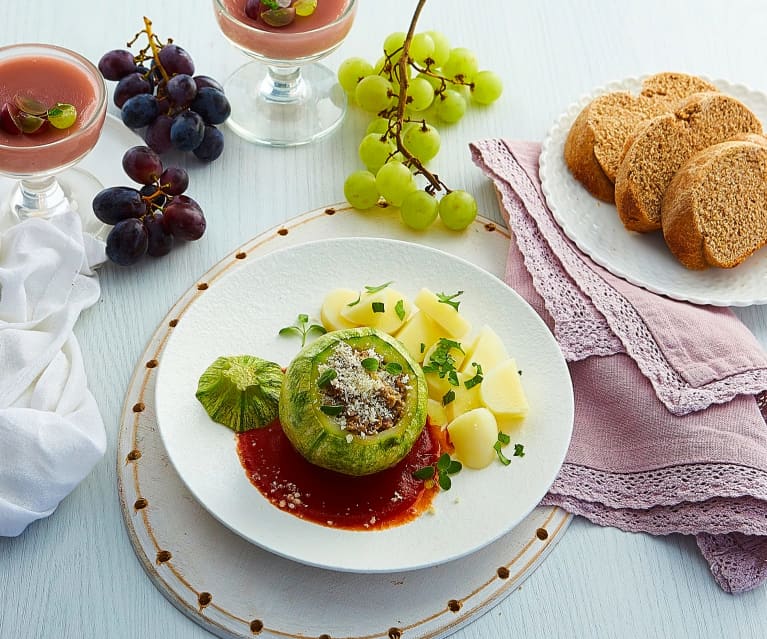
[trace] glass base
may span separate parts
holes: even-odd
[[[93,175],[79,168],[75,167],[56,175],[56,180],[46,189],[32,196],[24,191],[20,183],[6,178],[0,180],[0,228],[5,228],[29,217],[49,218],[63,213],[71,209],[80,215],[85,232],[101,240],[105,240],[110,228],[95,217],[92,208],[93,197],[104,187]]]
[[[271,68],[258,62],[250,62],[233,73],[224,84],[226,94],[232,106],[232,112],[226,123],[237,135],[251,142],[280,147],[303,145],[324,137],[340,125],[346,112],[347,100],[343,90],[338,84],[334,73],[328,68],[316,63],[292,69]]]

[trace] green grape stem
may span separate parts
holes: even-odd
[[[390,127],[394,135],[397,150],[405,158],[407,163],[415,167],[417,173],[423,175],[429,183],[431,190],[440,191],[444,188],[446,192],[450,192],[449,188],[440,180],[438,176],[426,169],[422,162],[411,153],[402,142],[402,130],[405,120],[405,109],[407,102],[408,74],[408,65],[413,64],[409,55],[409,51],[418,21],[426,0],[418,0],[404,41],[401,50],[400,56],[396,63],[398,71],[399,94],[394,125]],[[422,120],[422,126],[426,128],[426,121]]]

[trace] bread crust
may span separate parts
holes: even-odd
[[[564,155],[566,163],[574,177],[583,185],[590,194],[598,199],[608,203],[614,203],[614,184],[607,176],[598,162],[594,153],[595,137],[594,132],[589,123],[589,109],[587,105],[580,113],[571,127],[565,142]]]
[[[762,132],[761,124],[754,114],[738,100],[720,93],[707,92],[692,95],[681,102],[675,112],[663,114],[645,122],[627,139],[615,182],[615,199],[619,216],[627,229],[640,232],[658,231],[661,227],[661,208],[664,194],[676,171],[698,151],[741,134]]]
[[[677,171],[667,189],[662,204],[662,225],[664,238],[670,250],[685,267],[696,271],[710,267],[731,268],[737,266],[767,242],[767,139],[749,134],[738,139],[710,146],[697,153]]]
[[[717,91],[714,86],[697,77],[673,72],[662,72],[644,79],[640,95],[635,95],[624,91],[608,93],[597,97],[584,107],[572,125],[565,143],[564,155],[566,163],[574,177],[596,198],[609,203],[615,203],[614,184],[625,139],[637,124],[647,119],[671,110],[680,99],[699,91]]]

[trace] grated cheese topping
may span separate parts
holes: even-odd
[[[326,362],[317,366],[320,376],[328,369],[336,370],[336,376],[322,390],[322,404],[344,407],[340,414],[331,418],[348,433],[346,439],[350,444],[354,435],[361,438],[381,432],[395,425],[401,418],[405,408],[405,398],[409,389],[409,377],[406,373],[393,374],[385,370],[383,357],[373,349],[357,350],[345,342],[339,342]],[[373,358],[378,361],[378,369],[370,372],[362,364],[362,360]]]

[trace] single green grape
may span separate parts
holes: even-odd
[[[423,163],[427,163],[437,155],[440,149],[441,143],[440,135],[437,129],[431,125],[427,124],[419,124],[410,127],[403,133],[402,142],[406,149]]]
[[[459,121],[465,113],[467,106],[466,101],[458,91],[448,89],[436,100],[437,106],[437,116],[443,121],[447,123],[455,123]]]
[[[379,199],[379,194],[376,184],[376,177],[370,171],[362,170],[354,172],[348,176],[344,184],[344,194],[348,202],[357,209],[366,210],[376,205]]]
[[[427,80],[422,77],[416,77],[410,80],[407,93],[410,100],[407,105],[409,109],[415,112],[419,112],[426,109],[432,104],[435,95],[433,86]]]
[[[495,101],[501,96],[503,90],[502,79],[495,73],[488,70],[484,70],[475,75],[473,82],[472,97],[477,103],[485,105],[490,104]]]
[[[377,75],[368,75],[361,80],[356,86],[355,91],[355,97],[360,107],[369,112],[374,113],[380,112],[388,108],[392,104],[393,98],[392,84],[384,77]]]
[[[400,213],[403,223],[407,226],[415,230],[423,230],[429,227],[434,221],[438,215],[439,202],[434,196],[423,190],[415,190],[407,195],[400,206]]]
[[[366,130],[366,134],[375,133],[381,135],[385,134],[388,130],[389,126],[389,119],[381,117],[377,117],[371,121],[368,125]]]
[[[473,222],[477,215],[477,203],[473,196],[464,190],[455,190],[443,196],[439,203],[438,212],[443,224],[449,229],[457,231],[465,229]]]
[[[468,49],[463,47],[457,47],[450,50],[450,54],[446,63],[442,66],[442,70],[445,76],[452,79],[462,79],[469,82],[478,71],[478,62],[474,53]]]
[[[316,9],[318,0],[298,0],[293,4],[296,14],[299,16],[305,17],[313,14]]]
[[[415,190],[417,187],[415,180],[409,168],[400,162],[394,161],[389,161],[380,168],[377,173],[375,179],[375,183],[379,193],[383,196],[386,201],[395,206],[400,206],[406,195]]]
[[[66,129],[70,127],[75,123],[77,116],[76,108],[70,104],[65,104],[59,103],[47,111],[48,120],[51,125],[57,129]]]
[[[428,33],[418,33],[413,36],[410,44],[409,53],[411,59],[420,64],[425,64],[426,59],[432,57],[435,47],[434,41]]]
[[[354,93],[358,83],[364,78],[373,74],[373,66],[367,61],[360,57],[353,57],[343,61],[339,67],[337,74],[339,83],[347,93]]]
[[[431,55],[431,59],[433,60],[433,67],[441,67],[446,63],[449,58],[451,46],[447,37],[441,32],[431,30],[426,32],[432,39],[434,45],[434,49]]]
[[[404,42],[407,36],[405,32],[393,32],[386,37],[383,44],[383,48],[385,56],[389,57],[394,64],[398,60],[399,60]]]
[[[382,135],[375,133],[369,133],[362,138],[358,150],[358,154],[360,159],[370,172],[376,173],[386,163],[389,158],[395,151],[395,146],[388,140],[383,140]]]

